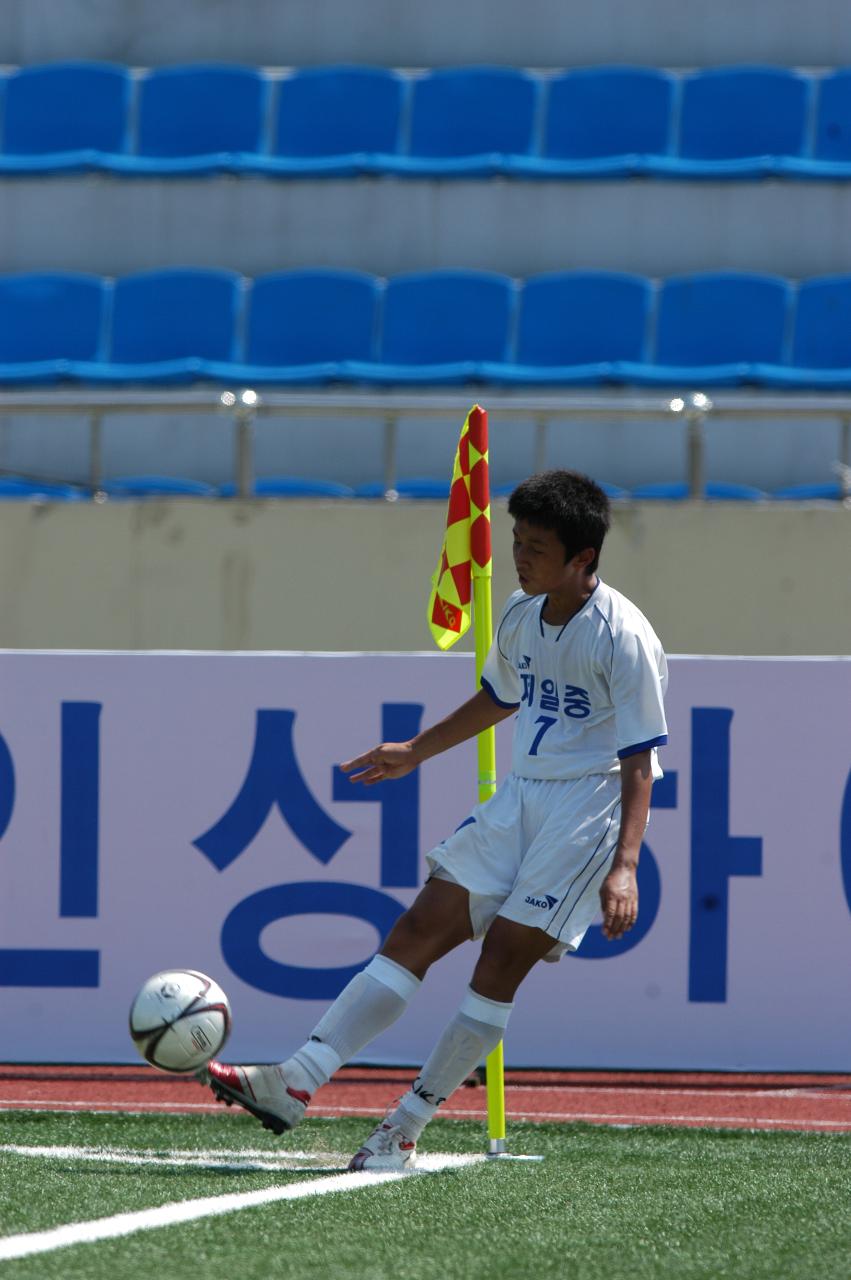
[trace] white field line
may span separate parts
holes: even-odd
[[[222,1195],[175,1202],[149,1209],[119,1214],[104,1218],[67,1224],[52,1229],[0,1238],[0,1261],[49,1252],[72,1245],[122,1237],[140,1232],[188,1222],[276,1202],[357,1190],[452,1168],[459,1168],[483,1161],[486,1157],[474,1155],[433,1155],[422,1157],[414,1171],[345,1173],[247,1192]]]
[[[349,1154],[325,1150],[306,1151],[289,1149],[278,1151],[272,1148],[241,1147],[235,1148],[169,1148],[169,1156],[184,1160],[188,1163],[201,1160],[230,1159],[235,1161],[255,1158],[307,1162],[317,1159],[330,1160],[349,1158]],[[161,1154],[160,1149],[153,1149],[111,1146],[101,1147],[81,1146],[63,1148],[71,1152],[105,1152],[118,1155],[135,1156],[157,1156]],[[17,1145],[14,1149],[42,1153],[64,1149],[55,1147],[21,1147]],[[13,1145],[0,1146],[0,1151],[13,1150]]]
[[[31,1146],[5,1144],[0,1146],[0,1153],[40,1159],[56,1159],[114,1164],[189,1167],[208,1170],[254,1172],[269,1171],[282,1172],[308,1169],[312,1166],[322,1166],[326,1172],[329,1165],[345,1170],[350,1157],[337,1152],[282,1152],[279,1157],[270,1152],[251,1153],[244,1151],[174,1151],[169,1155],[125,1149],[64,1146]]]

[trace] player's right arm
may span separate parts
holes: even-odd
[[[470,699],[457,708],[445,718],[404,743],[384,743],[340,765],[341,770],[352,774],[350,781],[371,785],[382,781],[400,778],[411,772],[426,760],[451,748],[473,737],[515,713],[517,707],[500,705],[482,688]]]

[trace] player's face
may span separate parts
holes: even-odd
[[[515,566],[521,588],[529,595],[558,594],[571,590],[575,580],[585,572],[576,565],[577,557],[566,563],[564,546],[555,532],[519,519],[514,525],[513,553]]]

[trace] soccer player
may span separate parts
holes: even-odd
[[[406,743],[384,743],[342,765],[355,783],[369,785],[402,777],[430,758],[515,715],[511,771],[494,794],[427,856],[430,876],[410,909],[399,918],[379,952],[336,998],[304,1045],[280,1065],[238,1066],[209,1062],[205,1077],[220,1100],[241,1105],[278,1134],[299,1124],[313,1092],[402,1014],[434,962],[468,939],[484,939],[469,987],[415,1081],[353,1157],[350,1169],[403,1169],[414,1164],[417,1138],[438,1108],[503,1038],[517,990],[537,961],[556,961],[577,948],[600,908],[604,936],[617,940],[635,924],[638,908],[636,869],[655,777],[660,777],[656,748],[668,741],[663,702],[667,679],[666,660],[658,638],[636,605],[597,578],[600,551],[610,522],[608,498],[596,483],[572,471],[556,470],[532,476],[514,489],[507,507],[514,520],[513,555],[520,588],[508,598],[475,696]]]

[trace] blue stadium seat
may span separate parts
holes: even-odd
[[[648,68],[600,67],[573,70],[553,78],[548,89],[543,150],[543,156],[529,161],[525,168],[532,177],[536,172],[555,176],[614,176],[640,172],[644,169],[643,156],[669,154],[671,147],[675,78],[668,72]]]
[[[102,353],[107,287],[99,277],[73,273],[46,273],[0,276],[0,383],[44,382],[68,375],[70,361],[97,360]]]
[[[814,152],[815,158],[837,162],[851,162],[851,69],[845,68],[824,77],[819,83]]]
[[[785,487],[775,491],[771,496],[776,500],[799,501],[826,500],[831,501],[838,501],[843,499],[844,495],[839,481],[804,483]]]
[[[800,284],[797,299],[792,354],[792,363],[795,367],[851,370],[851,274],[806,280]]]
[[[628,380],[651,385],[666,385],[672,382],[693,381],[705,385],[733,385],[759,377],[759,361],[774,365],[783,364],[791,291],[787,282],[779,277],[746,273],[718,272],[671,278],[663,283],[659,300],[654,364],[641,366],[623,362],[621,368]]]
[[[684,81],[681,114],[679,154],[670,167],[683,176],[760,176],[776,170],[775,157],[798,157],[804,155],[812,84],[811,78],[792,70],[768,67],[733,67],[697,71]]]
[[[378,499],[383,499],[387,492],[384,482],[372,481],[355,486],[354,491],[355,498]]]
[[[514,383],[553,382],[568,384],[598,383],[614,376],[616,362],[646,360],[648,326],[653,289],[649,279],[618,272],[576,272],[549,274],[531,278],[521,288],[516,363],[484,370],[491,380]]]
[[[437,271],[398,276],[386,284],[364,273],[323,269],[275,273],[253,282],[245,354],[241,351],[243,278],[229,271],[177,269],[125,277],[112,286],[100,278],[71,272],[0,276],[0,384],[43,383],[65,378],[88,382],[185,382],[200,378],[285,385],[344,381],[381,384],[459,384],[472,381],[512,384],[592,385],[607,382],[657,386],[720,386],[751,382],[773,387],[851,388],[851,274],[801,282],[792,333],[793,286],[778,276],[728,272],[675,277],[662,283],[655,318],[655,343],[647,337],[653,312],[653,286],[646,278],[611,272],[563,272],[530,278],[521,289],[507,276],[477,271]]]
[[[768,365],[757,368],[759,381],[766,385],[782,388],[845,389],[851,387],[851,275],[815,278],[801,282],[797,291],[791,358],[787,366]]]
[[[403,499],[448,501],[450,489],[450,480],[437,480],[430,478],[415,477],[397,481],[396,490],[399,497]]]
[[[769,495],[762,490],[750,485],[719,481],[710,481],[706,483],[704,497],[711,501],[764,501]],[[657,482],[634,487],[631,492],[632,498],[637,501],[684,501],[689,498],[689,488],[685,482]]]
[[[763,490],[757,487],[743,483],[720,481],[708,481],[705,486],[705,496],[708,500],[757,502],[766,500],[769,495]]]
[[[307,498],[350,498],[356,495],[354,489],[347,485],[332,481],[288,476],[258,478],[255,482],[253,492],[254,496],[260,498],[284,497]],[[237,485],[229,482],[220,486],[218,491],[219,497],[232,498],[237,496]]]
[[[399,275],[388,282],[385,295],[379,363],[347,362],[345,374],[361,381],[463,383],[480,375],[482,361],[504,362],[508,356],[515,287],[511,278],[493,273],[458,270]]]
[[[402,105],[407,87],[406,78],[391,70],[368,67],[325,67],[300,70],[281,82],[276,106],[273,156],[262,162],[262,167],[275,172],[353,173],[363,169],[382,168],[384,163],[374,157],[391,155],[399,151]]]
[[[16,476],[0,476],[0,501],[14,501],[67,502],[85,501],[89,495],[72,485],[32,480]]]
[[[257,70],[237,66],[200,65],[161,68],[150,71],[143,79],[140,87],[137,154],[127,167],[146,172],[171,172],[204,171],[237,162],[238,153],[256,153],[262,150],[269,86],[268,78]]]
[[[778,163],[777,171],[780,176],[808,179],[846,180],[851,178],[851,69],[844,68],[814,80],[814,91],[817,97],[812,154],[788,157]]]
[[[611,500],[622,501],[629,500],[631,495],[627,489],[599,480],[597,482],[604,492]]]
[[[597,480],[598,485],[611,500],[629,500],[630,494],[627,489],[603,481]],[[492,487],[490,495],[494,498],[508,498],[521,481],[517,480],[509,484],[503,484]]]
[[[186,381],[211,374],[208,364],[233,361],[236,355],[237,322],[241,299],[241,276],[229,271],[177,269],[128,276],[116,281],[113,309],[111,363],[77,371],[79,376],[102,381],[128,380],[162,382]]]
[[[449,495],[450,481],[419,477],[398,480],[394,491],[398,498],[418,500],[435,500],[446,501]],[[382,482],[369,482],[356,487],[353,495],[358,498],[384,498],[387,492]]]
[[[102,490],[112,499],[123,499],[171,497],[217,497],[217,488],[203,482],[178,477],[146,475],[108,479],[103,483]]]
[[[443,69],[431,72],[416,80],[413,86],[409,156],[398,160],[398,168],[403,172],[488,174],[504,169],[502,156],[529,154],[533,148],[540,80],[531,74],[507,68],[475,67]]]
[[[354,271],[304,270],[270,274],[256,279],[250,296],[245,378],[259,380],[290,381],[325,380],[339,372],[338,363],[345,360],[369,360],[374,358],[381,284],[376,277]]]
[[[90,165],[97,158],[91,153],[121,153],[126,149],[128,138],[128,113],[132,82],[127,68],[105,63],[59,63],[19,69],[9,76],[6,86],[0,153],[0,173],[66,171]]]

